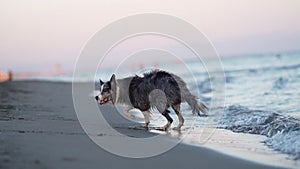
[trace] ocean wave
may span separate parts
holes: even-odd
[[[212,82],[216,79],[207,77],[198,84],[199,90],[201,93],[206,94],[206,93],[210,93],[214,90],[211,85],[212,85]],[[224,78],[225,82],[228,83],[233,83],[235,79],[235,77],[226,75]]]
[[[284,116],[272,111],[256,110],[251,109],[238,105],[233,105],[226,107],[223,115],[219,122],[221,128],[229,129],[235,132],[247,133],[254,134],[264,135],[268,137],[264,143],[268,146],[278,151],[291,155],[292,158],[296,160],[300,160],[300,120],[292,117],[288,117]]]
[[[291,155],[291,158],[295,160],[300,160],[300,153],[299,149],[300,145],[300,130],[298,129],[299,130],[289,132],[287,133],[278,133],[272,137],[264,141],[265,144],[274,149],[283,153],[285,153]]]
[[[199,89],[202,94],[204,94],[212,92],[211,85],[211,79],[207,78],[204,80],[200,82],[202,83],[199,83]]]
[[[230,69],[224,70],[225,74],[236,73],[251,73],[255,74],[259,73],[268,72],[280,71],[295,70],[300,69],[300,64],[295,64],[291,65],[277,66],[256,67],[258,68],[246,68],[234,69]]]
[[[273,85],[273,89],[275,90],[279,90],[285,88],[289,80],[289,79],[283,77],[279,77],[278,80],[277,78]]]

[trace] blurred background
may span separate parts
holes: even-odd
[[[205,34],[215,47],[221,57],[240,56],[255,54],[274,54],[275,56],[285,52],[298,51],[300,48],[300,2],[296,0],[281,1],[267,0],[262,1],[254,0],[247,0],[243,1],[233,0],[205,1],[193,0],[177,1],[167,0],[163,1],[155,0],[151,1],[141,0],[112,0],[90,1],[53,0],[49,1],[29,0],[25,1],[17,0],[2,0],[0,3],[0,55],[1,59],[0,64],[0,81],[9,80],[12,73],[14,79],[25,79],[44,76],[59,76],[72,73],[76,60],[85,44],[95,33],[106,25],[120,18],[134,14],[151,12],[152,13],[160,13],[172,15],[183,19],[192,24]],[[139,63],[130,67],[143,67],[143,63]]]

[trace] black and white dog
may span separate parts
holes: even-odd
[[[124,104],[129,107],[123,112],[127,115],[132,117],[129,111],[134,108],[139,109],[143,114],[145,119],[145,123],[144,127],[148,127],[150,120],[149,108],[155,108],[167,119],[168,123],[161,129],[165,131],[170,127],[173,120],[169,115],[170,110],[169,112],[168,108],[171,107],[175,111],[177,115],[179,120],[179,125],[173,129],[180,130],[184,123],[184,119],[180,111],[180,103],[186,101],[192,109],[193,114],[201,115],[201,112],[205,114],[207,113],[207,108],[204,103],[198,102],[193,94],[191,94],[187,87],[185,82],[179,77],[173,74],[163,71],[159,70],[155,70],[148,73],[144,73],[142,77],[138,76],[129,77],[122,79],[116,79],[114,73],[111,77],[110,81],[104,82],[100,79],[100,94],[94,98],[101,104],[105,104],[107,103],[114,104]]]

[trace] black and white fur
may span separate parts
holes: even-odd
[[[169,114],[169,106],[175,111],[177,115],[179,120],[179,125],[174,129],[180,130],[184,123],[184,119],[181,113],[180,108],[180,104],[183,102],[187,102],[192,109],[193,114],[207,113],[207,108],[204,103],[198,102],[193,94],[191,94],[186,85],[184,81],[179,77],[173,74],[163,71],[159,70],[155,70],[148,73],[143,74],[143,77],[137,76],[129,77],[122,79],[116,79],[114,73],[111,77],[110,81],[104,82],[100,80],[100,94],[94,98],[101,104],[109,103],[114,104],[124,104],[128,106],[124,113],[132,118],[134,116],[128,113],[133,108],[139,109],[143,114],[145,119],[145,123],[144,127],[148,127],[150,120],[150,116],[149,111],[151,108],[155,108],[166,118],[168,122],[162,129],[166,131],[171,125],[173,121]]]

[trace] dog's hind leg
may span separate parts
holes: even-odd
[[[180,108],[180,104],[176,104],[172,106],[173,109],[177,115],[179,122],[178,126],[173,129],[177,130],[180,131],[180,130],[184,123],[184,119],[181,113]]]
[[[144,123],[143,127],[148,128],[148,126],[150,122],[150,112],[148,111],[142,111],[145,121],[145,125]]]
[[[164,131],[167,131],[170,127],[173,121],[174,120],[170,117],[169,113],[171,112],[169,110],[165,109],[165,110],[162,114],[167,120],[168,121],[166,125],[162,127],[163,132]]]

